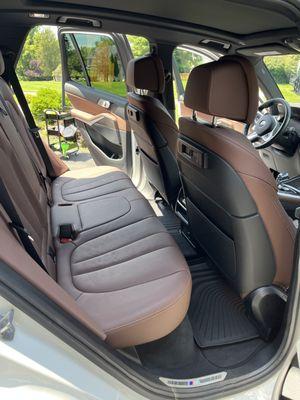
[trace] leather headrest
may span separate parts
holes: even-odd
[[[130,60],[127,66],[126,77],[126,82],[128,86],[137,89],[148,90],[155,93],[163,93],[165,85],[165,80],[163,64],[160,58],[154,54],[150,56],[142,57],[135,59]]]
[[[191,109],[205,113],[214,116],[223,117],[234,120],[243,122],[252,123],[256,115],[258,104],[258,84],[254,68],[250,62],[245,58],[240,56],[226,56],[217,61],[195,67],[191,72],[187,83],[184,100],[184,104]]]
[[[5,70],[5,65],[3,57],[1,50],[0,51],[0,76],[4,74]]]

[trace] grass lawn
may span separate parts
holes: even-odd
[[[25,93],[32,95],[36,95],[37,91],[41,89],[47,88],[56,90],[60,92],[62,89],[61,82],[51,81],[22,81],[20,82]],[[93,87],[102,90],[124,97],[126,97],[127,93],[125,82],[97,82],[93,83]]]
[[[61,90],[61,82],[51,81],[21,81],[22,88],[26,94],[35,95],[39,89],[48,88],[56,90],[60,92]],[[100,82],[94,83],[94,87],[126,98],[126,87],[124,82]],[[291,103],[300,103],[300,94],[295,93],[293,90],[293,86],[289,84],[280,84],[279,87],[285,99]],[[183,82],[184,88],[186,85],[186,75],[183,78]]]
[[[34,95],[40,89],[47,88],[54,89],[58,91],[61,91],[61,82],[51,81],[20,81],[22,88],[25,93],[29,93]]]
[[[295,93],[293,89],[293,86],[289,84],[278,84],[279,88],[283,96],[288,102],[293,103],[300,103],[300,94]]]

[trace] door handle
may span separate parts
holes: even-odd
[[[97,104],[104,108],[109,109],[111,105],[110,101],[102,99],[100,99]]]

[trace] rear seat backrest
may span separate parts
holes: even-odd
[[[2,156],[1,159],[1,176],[25,227],[33,238],[35,247],[43,262],[51,275],[55,278],[56,274],[55,266],[49,250],[53,248],[50,224],[50,209],[47,203],[48,197],[37,170],[45,174],[45,167],[29,134],[24,117],[19,107],[14,100],[11,90],[5,81],[0,76],[0,107],[9,114],[7,115],[2,111],[0,117],[0,139]],[[0,74],[4,74],[4,62],[0,52]]]
[[[53,248],[51,233],[49,227],[50,210],[47,204],[47,198],[43,192],[39,200],[36,194],[28,183],[28,178],[22,169],[22,165],[17,157],[15,152],[3,131],[1,124],[1,115],[0,117],[0,164],[1,176],[24,226],[27,230],[34,240],[33,244],[52,277],[55,278],[56,274],[55,266],[51,257],[48,253],[50,248]]]

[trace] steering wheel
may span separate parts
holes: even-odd
[[[250,141],[256,149],[262,149],[267,147],[271,145],[280,134],[285,131],[290,121],[291,117],[291,107],[289,103],[285,100],[281,98],[274,98],[276,99],[271,99],[262,104],[259,108],[256,116],[252,125],[247,125],[245,130],[245,134]],[[264,111],[267,109],[275,106],[278,108],[279,105],[282,110],[281,115],[274,115],[269,111]],[[249,131],[251,126],[251,132]]]

